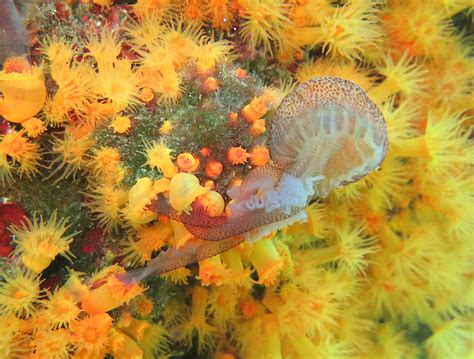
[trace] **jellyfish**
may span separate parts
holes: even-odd
[[[19,56],[29,54],[28,50],[30,42],[28,33],[24,25],[20,9],[20,2],[12,0],[4,0],[0,2],[0,63],[3,63],[6,58],[13,56]]]
[[[375,104],[359,86],[353,82],[338,77],[317,77],[298,86],[284,98],[275,115],[271,128],[269,149],[272,165],[252,169],[238,188],[231,188],[228,193],[232,201],[229,205],[231,214],[211,218],[196,201],[190,213],[181,213],[174,210],[170,205],[166,194],[160,193],[153,206],[155,212],[181,222],[198,240],[192,240],[180,249],[172,248],[162,252],[150,262],[146,268],[129,271],[121,279],[131,282],[139,281],[154,273],[161,274],[221,253],[245,241],[252,242],[292,223],[306,220],[305,208],[313,199],[325,197],[333,189],[355,182],[380,166],[387,154],[389,144],[385,121],[381,112]]]

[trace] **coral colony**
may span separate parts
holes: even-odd
[[[71,358],[205,358],[226,359],[249,358],[469,358],[474,356],[474,280],[472,235],[474,231],[473,118],[472,2],[468,0],[342,0],[138,0],[5,1],[1,1],[0,82],[0,358],[56,359]]]

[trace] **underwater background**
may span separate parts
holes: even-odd
[[[0,5],[0,198],[0,358],[438,358],[474,358],[474,274],[473,81],[474,77],[472,1],[468,0],[345,0],[136,0],[4,1]],[[329,76],[349,80],[379,108],[387,125],[377,133],[387,141],[385,159],[358,179],[334,184],[304,204],[304,220],[276,228],[255,224],[259,240],[243,241],[241,233],[200,257],[186,258],[188,252],[204,245],[184,218],[213,222],[232,216],[232,188],[245,188],[254,173],[262,181],[278,163],[275,153],[292,145],[291,127],[278,126],[283,138],[276,146],[270,135],[285,104],[284,98],[312,79]],[[350,159],[334,156],[329,163],[344,175]],[[152,268],[160,253],[168,265],[158,275],[140,268]],[[311,154],[311,158],[329,157],[330,141]],[[169,198],[168,213],[163,213],[157,198]],[[291,117],[290,102],[290,123],[302,124],[300,116]]]

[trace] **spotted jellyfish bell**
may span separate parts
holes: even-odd
[[[389,145],[386,126],[383,115],[376,105],[358,85],[345,79],[334,77],[318,77],[302,84],[285,97],[277,111],[271,130],[270,153],[274,164],[284,172],[301,179],[317,176],[325,177],[315,184],[318,197],[325,197],[330,190],[356,181],[379,167],[387,154]]]

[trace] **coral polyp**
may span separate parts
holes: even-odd
[[[324,358],[472,358],[473,338],[473,301],[472,234],[474,230],[473,129],[472,0],[394,1],[348,0],[4,0],[0,2],[0,252],[0,357],[8,359],[57,358],[174,358],[257,359]]]
[[[38,217],[35,212],[33,221],[27,220],[20,226],[15,226],[10,229],[15,238],[16,248],[14,254],[20,258],[25,266],[30,270],[36,273],[40,273],[47,267],[48,267],[57,255],[61,255],[71,260],[73,256],[70,250],[70,244],[75,234],[65,234],[68,229],[67,223],[67,219],[57,219],[56,211],[46,222],[42,216]]]
[[[10,274],[6,273],[2,274],[3,280],[0,287],[0,308],[4,314],[15,313],[19,318],[24,317],[26,318],[32,315],[35,310],[35,303],[38,303],[41,296],[40,283],[41,281],[38,275],[26,269],[19,267],[14,268],[14,274]]]

